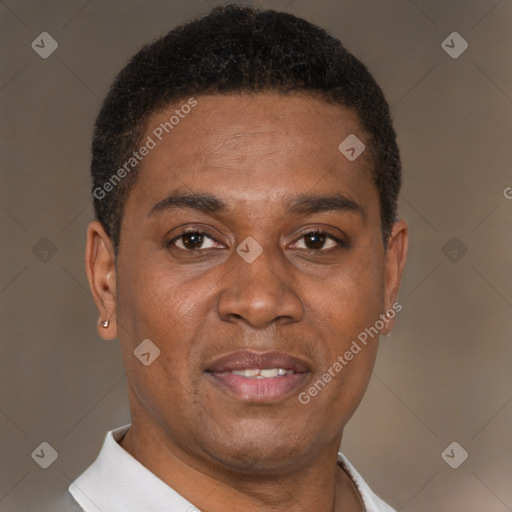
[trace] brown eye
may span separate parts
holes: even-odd
[[[316,250],[329,249],[336,246],[337,242],[329,235],[325,233],[321,232],[310,232],[303,235],[297,244],[297,248],[303,248],[311,250]]]
[[[312,233],[311,234],[307,234],[304,238],[306,247],[310,249],[320,249],[324,246],[326,239],[326,238],[325,234],[317,233]]]
[[[203,243],[204,237],[202,234],[196,233],[188,233],[182,236],[182,241],[184,246],[189,249],[196,249],[201,247]]]
[[[172,240],[170,245],[174,245],[180,249],[191,250],[195,250],[208,248],[215,247],[213,239],[204,233],[198,232],[185,232],[180,235]]]

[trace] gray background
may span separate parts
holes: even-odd
[[[436,1],[414,0],[332,1],[276,0],[259,4],[293,12],[328,29],[370,68],[390,101],[403,157],[405,181],[399,212],[411,225],[410,255],[399,299],[404,306],[393,333],[383,340],[370,389],[346,431],[342,449],[379,495],[403,512],[503,512],[512,510],[512,354],[511,331],[512,295],[511,235],[512,203],[503,191],[512,186],[512,0]],[[86,226],[92,217],[88,173],[90,133],[100,102],[116,72],[141,45],[168,31],[177,23],[206,12],[216,1],[10,1],[0,2],[0,85],[2,181],[0,204],[2,252],[0,279],[2,338],[0,358],[0,510],[5,511],[47,511],[76,510],[66,493],[67,486],[96,456],[106,431],[129,422],[124,373],[117,342],[102,342],[95,330],[97,315],[88,289],[82,263]],[[41,469],[30,455],[43,440],[51,444],[60,456],[48,469]],[[50,32],[60,47],[44,60],[30,46],[42,31]],[[455,440],[470,454],[458,469],[451,469],[440,455]],[[455,60],[440,45],[455,30],[470,44],[467,50]]]

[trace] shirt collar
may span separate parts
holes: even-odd
[[[129,428],[129,424],[108,432],[99,455],[93,464],[70,485],[69,491],[85,512],[139,512],[143,511],[160,512],[199,512],[194,506],[124,450],[119,443]],[[343,454],[339,453],[338,462],[352,479],[360,494],[367,512],[396,512],[372,492],[367,484]]]
[[[109,432],[98,457],[94,463],[70,485],[69,490],[75,499],[86,512],[139,512],[149,510],[153,512],[197,512],[194,506],[151,472],[118,444],[130,426],[129,424]]]

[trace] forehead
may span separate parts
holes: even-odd
[[[375,196],[368,152],[364,151],[355,161],[350,161],[337,147],[348,137],[354,135],[363,142],[366,138],[357,115],[347,108],[309,96],[272,93],[200,96],[192,102],[187,98],[155,113],[149,118],[142,142],[153,141],[154,146],[143,159],[134,193],[135,197],[156,199],[176,188],[221,192],[226,202],[244,199],[265,200],[302,194],[310,190],[316,193],[331,191],[333,187],[342,188],[344,193]],[[192,108],[184,107],[196,103]]]

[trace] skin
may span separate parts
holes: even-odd
[[[378,193],[372,182],[368,151],[351,163],[337,148],[351,132],[366,141],[356,113],[308,96],[261,93],[254,95],[198,96],[198,105],[145,157],[137,181],[125,204],[118,255],[100,223],[92,221],[87,229],[86,270],[101,320],[110,319],[109,328],[97,328],[104,339],[119,339],[127,376],[132,425],[120,445],[150,470],[204,512],[243,510],[252,511],[359,511],[365,509],[350,477],[335,463],[344,428],[366,390],[376,356],[378,341],[376,337],[306,405],[299,403],[298,393],[308,389],[350,346],[360,332],[374,323],[396,300],[407,253],[408,227],[403,219],[394,223],[386,252],[382,239]],[[213,383],[204,371],[214,358],[240,349],[285,352],[308,362],[312,370],[303,386],[279,401],[256,404],[237,399]],[[226,211],[202,212],[186,206],[148,214],[154,205],[176,191],[186,194],[209,193],[227,204]],[[300,195],[329,196],[340,193],[362,207],[359,211],[335,210],[293,213],[288,208]],[[132,352],[147,337],[160,348],[161,354],[150,366],[144,366]],[[264,252],[250,265],[236,253],[236,247],[250,235],[260,244]],[[184,248],[189,238],[177,238],[186,226],[210,234],[201,250]],[[304,235],[316,228],[347,242],[345,247],[328,238],[323,246],[307,244]],[[149,118],[146,137],[181,105],[172,105]],[[381,332],[387,335],[395,322],[391,319]]]

